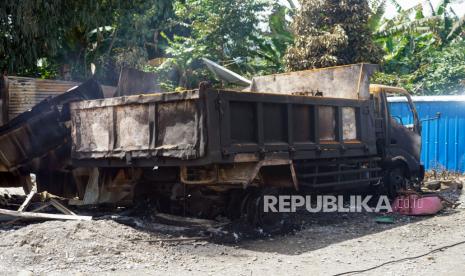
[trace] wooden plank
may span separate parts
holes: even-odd
[[[216,227],[226,224],[212,220],[195,218],[191,217],[185,217],[163,213],[156,213],[155,218],[164,220],[168,221],[172,223],[178,223],[182,225],[192,225],[203,226]]]
[[[51,205],[49,202],[48,202],[43,205],[39,207],[32,210],[30,211],[32,212],[36,212],[46,208]],[[22,218],[16,218],[16,219],[9,221],[3,224],[13,224],[17,222],[22,220]]]
[[[48,219],[57,220],[81,220],[88,221],[92,220],[92,217],[90,216],[67,215],[57,214],[36,213],[30,212],[21,212],[10,210],[4,209],[0,209],[0,215],[4,215],[9,216],[21,218],[32,219],[43,219],[50,220]]]
[[[145,240],[137,238],[131,239],[131,241],[138,241],[151,243],[160,242],[176,242],[187,241],[206,240],[210,239],[210,237],[181,237],[179,238],[171,238],[161,239]]]
[[[18,212],[21,212],[26,209],[29,204],[31,201],[33,197],[36,193],[35,189],[34,191],[33,189],[27,196],[25,200],[22,204],[18,209]]]
[[[55,199],[54,198],[50,198],[50,203],[57,209],[63,213],[67,215],[76,215],[76,214],[67,208]]]

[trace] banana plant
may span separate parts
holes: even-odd
[[[384,71],[375,77],[375,81],[387,84],[403,86],[415,94],[451,94],[463,91],[465,76],[464,64],[465,60],[464,50],[465,46],[463,39],[465,32],[465,17],[458,17],[451,5],[459,1],[443,0],[436,6],[429,0],[424,1],[420,4],[404,10],[395,0],[390,0],[397,9],[398,13],[393,19],[383,19],[372,29],[376,39],[383,47],[386,53],[383,67]]]
[[[423,34],[429,32],[437,37],[437,41],[441,46],[445,46],[457,40],[460,40],[465,32],[465,16],[459,18],[451,6],[450,5],[458,1],[448,0],[443,0],[435,8],[430,0],[425,0],[426,5],[419,4],[408,9],[403,10],[401,9],[398,10],[398,15],[392,19],[388,19],[383,22],[375,33],[376,38],[399,35],[412,34]],[[401,7],[395,0],[391,0],[391,3],[396,3],[395,7]],[[427,16],[426,14],[431,14]]]
[[[284,71],[284,66],[283,59],[288,46],[293,43],[294,37],[290,25],[291,23],[289,19],[292,15],[296,8],[295,4],[292,0],[288,0],[289,4],[289,8],[283,5],[275,5],[271,13],[268,18],[269,30],[261,34],[260,36],[253,38],[257,46],[256,48],[251,50],[259,59],[252,62],[255,68],[255,74],[262,74],[282,72]]]

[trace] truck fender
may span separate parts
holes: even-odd
[[[395,163],[400,162],[405,166],[408,172],[408,177],[413,177],[417,176],[421,179],[421,173],[422,167],[421,162],[416,160],[412,155],[407,152],[400,149],[395,149],[397,150],[391,150],[390,152],[391,156],[393,156],[390,160],[389,165],[391,165]]]
[[[272,176],[268,179],[269,181],[265,181],[265,185],[276,186],[283,186],[292,187],[296,190],[299,190],[298,181],[295,170],[294,165],[292,160],[263,160],[258,162],[253,173],[252,174],[247,186],[251,184],[256,177],[260,174],[262,178],[267,178],[267,169],[271,169],[271,167],[275,167],[271,170],[276,171],[276,169],[282,168],[287,171],[288,170],[288,176],[278,180],[277,178]],[[271,180],[273,180],[272,183],[266,183]]]

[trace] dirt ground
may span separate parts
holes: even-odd
[[[181,237],[183,232],[182,227],[152,223],[149,232],[141,219],[129,226],[104,218],[87,222],[65,221],[51,221],[13,226],[0,226],[0,274],[5,275],[110,275],[309,275],[332,275],[344,272],[369,268],[390,261],[420,255],[439,247],[465,241],[465,195],[460,194],[459,205],[456,209],[447,209],[434,216],[416,217],[393,215],[394,224],[377,224],[374,219],[379,215],[369,213],[357,214],[326,213],[302,215],[302,229],[288,234],[248,239],[235,243],[224,243],[220,241],[192,240],[179,242],[154,240]],[[364,275],[465,275],[465,243],[426,256],[383,266],[362,274]]]

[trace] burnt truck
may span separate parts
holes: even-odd
[[[266,222],[266,216],[259,207],[264,195],[294,192],[311,193],[331,193],[346,189],[360,189],[395,195],[399,190],[420,184],[425,170],[420,162],[421,127],[415,107],[409,95],[404,89],[379,85],[370,85],[369,79],[377,67],[366,63],[344,66],[256,77],[247,89],[235,90],[212,89],[205,83],[195,90],[167,93],[145,94],[74,102],[70,103],[71,129],[71,170],[79,199],[74,204],[132,203],[145,198],[154,200],[160,211],[211,218],[221,215],[233,218],[245,217],[250,223],[259,224]],[[414,124],[404,125],[390,114],[388,98],[392,94],[406,96]]]

